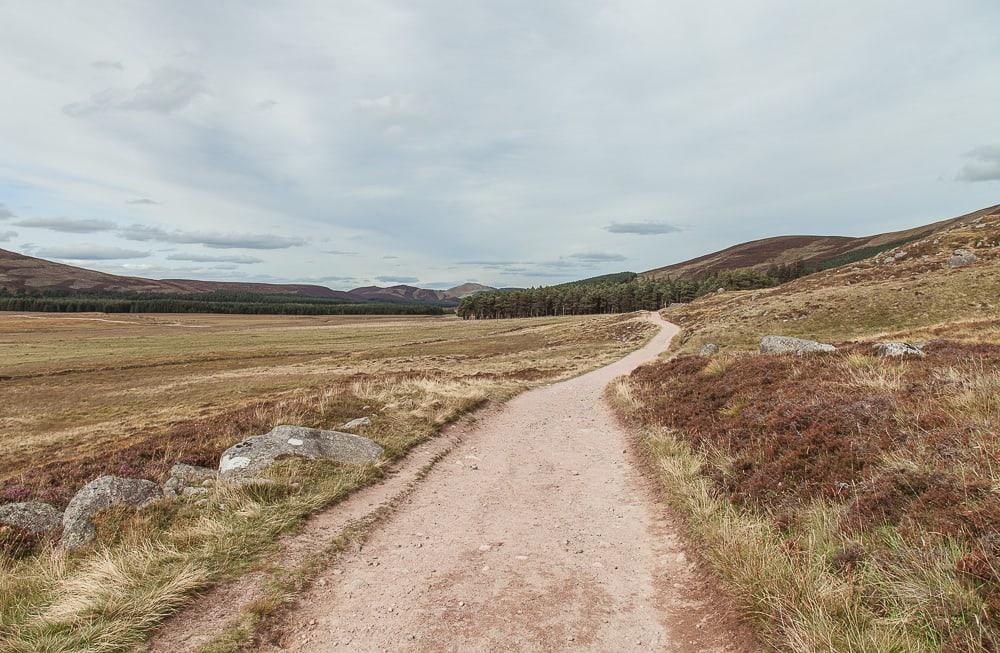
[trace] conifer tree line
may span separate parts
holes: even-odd
[[[293,295],[272,295],[242,292],[219,291],[186,295],[168,295],[152,293],[78,292],[67,291],[11,292],[0,287],[0,311],[53,312],[152,313],[268,314],[273,315],[440,315],[444,313],[442,307],[424,304],[401,304],[349,302],[342,299]]]
[[[674,302],[686,302],[719,289],[740,290],[772,287],[807,273],[806,268],[799,263],[772,267],[765,271],[746,269],[726,271],[696,279],[648,279],[636,277],[626,281],[606,281],[580,282],[519,290],[503,290],[477,293],[462,299],[455,312],[464,319],[493,319],[610,313],[623,313],[641,310],[658,310]]]

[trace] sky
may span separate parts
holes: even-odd
[[[791,0],[676,1],[513,0],[482,3],[459,0],[243,2],[0,1],[0,248],[120,274],[150,277],[319,283],[335,288],[402,283],[441,288],[470,281],[505,287],[549,284],[623,270],[644,271],[755,238],[790,234],[863,235],[910,227],[1000,203],[1000,4],[993,0],[873,0],[832,3]]]

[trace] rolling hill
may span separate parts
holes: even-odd
[[[371,302],[401,304],[431,304],[441,306],[455,306],[462,297],[493,288],[479,284],[468,283],[446,290],[432,290],[403,285],[387,287],[369,286],[347,291],[334,290],[321,285],[210,281],[183,279],[165,279],[159,280],[110,274],[46,260],[0,249],[0,287],[11,292],[50,291],[109,293],[150,293],[168,295],[183,295],[223,291],[273,295],[297,295],[359,303]]]
[[[0,249],[0,287],[13,292],[26,291],[120,292],[170,294],[189,294],[219,291],[244,292],[261,294],[300,295],[353,301],[357,299],[345,292],[333,290],[324,286],[305,284],[280,284],[241,282],[226,282],[177,279],[154,280],[137,277],[114,275],[50,261]]]
[[[351,290],[347,294],[359,300],[386,303],[426,303],[444,306],[456,306],[461,298],[480,292],[493,290],[493,288],[471,282],[445,290],[424,289],[407,285],[396,285],[388,287],[370,286],[358,288]]]
[[[809,267],[824,268],[872,256],[880,252],[924,236],[958,221],[989,215],[996,212],[1000,206],[994,206],[961,216],[905,230],[860,237],[801,235],[778,236],[738,244],[722,250],[677,263],[644,272],[639,276],[647,278],[689,278],[700,277],[728,270],[748,268],[764,268],[801,261]]]

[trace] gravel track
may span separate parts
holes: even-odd
[[[754,648],[711,580],[705,578],[685,553],[683,542],[631,448],[630,437],[602,398],[609,381],[652,359],[665,349],[679,329],[653,314],[661,330],[646,346],[617,362],[582,376],[524,393],[479,421],[405,498],[396,513],[377,526],[361,549],[346,554],[322,574],[276,627],[277,637],[263,651],[646,651],[745,651]]]

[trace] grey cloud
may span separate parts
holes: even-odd
[[[21,216],[66,215],[159,224],[168,232],[237,231],[305,238],[305,247],[269,253],[259,270],[277,276],[406,274],[429,280],[462,275],[442,271],[442,263],[463,259],[462,271],[523,286],[542,279],[590,276],[616,268],[651,269],[743,241],[786,233],[868,233],[897,230],[960,209],[993,203],[990,161],[952,156],[944,171],[952,183],[928,183],[944,156],[1000,140],[989,106],[1000,104],[1000,60],[996,52],[997,2],[934,3],[800,3],[748,0],[727,5],[731,28],[719,35],[711,3],[594,2],[444,3],[266,3],[253,13],[226,2],[196,15],[165,2],[102,15],[110,34],[128,35],[108,46],[78,28],[94,10],[89,3],[62,4],[63,21],[45,21],[14,3],[1,3],[0,23],[23,36],[0,44],[3,60],[35,62],[5,69],[6,99],[0,133],[5,148],[3,197]],[[689,219],[691,228],[672,236],[627,232],[632,224]],[[140,88],[150,70],[167,63],[203,74]],[[184,212],[153,218],[165,207],[124,205],[146,194],[173,207],[183,199]],[[14,227],[15,218],[0,225],[49,246],[58,234]],[[593,251],[620,252],[627,262],[587,261],[567,254]],[[93,59],[129,61],[124,73],[90,68]],[[814,47],[817,25],[843,36],[825,48]],[[73,101],[69,112],[107,111],[88,118],[67,119],[58,106]],[[168,243],[108,240],[124,247],[158,249]],[[127,216],[100,213],[105,192]],[[274,24],[298,36],[292,46],[275,39]],[[396,252],[409,264],[399,269],[378,258]],[[70,92],[51,111],[52,88]],[[362,256],[336,251],[337,243],[354,245]],[[387,139],[393,125],[420,125]],[[206,251],[196,245],[177,244],[180,250]],[[965,181],[952,181],[966,163]]]
[[[165,259],[175,261],[200,262],[206,263],[213,262],[225,263],[248,264],[254,264],[263,262],[263,259],[255,257],[243,255],[182,253],[168,255]]]
[[[303,281],[314,283],[324,283],[335,282],[353,284],[359,283],[357,277],[332,275],[327,275],[319,277],[307,279],[303,279]]]
[[[996,181],[1000,180],[1000,145],[990,145],[976,148],[967,153],[965,157],[973,160],[964,165],[957,178],[958,180],[969,182]]]
[[[419,279],[415,277],[405,276],[377,276],[374,280],[385,283],[396,283],[403,284],[416,283]]]
[[[181,244],[200,244],[210,248],[223,249],[232,249],[236,248],[268,250],[281,249],[304,245],[306,241],[302,238],[282,236],[270,234],[251,234],[203,232],[174,230],[170,231],[157,227],[135,224],[120,230],[118,235],[128,240],[147,242],[148,241],[157,241]]]
[[[597,263],[595,262],[610,262],[625,261],[626,257],[620,254],[603,252],[583,252],[579,253],[570,254],[570,257],[581,261]]]
[[[570,257],[578,260],[574,261],[570,261],[563,259],[549,261],[545,261],[535,264],[542,267],[553,268],[574,268],[580,265],[580,261],[590,263],[606,259],[599,259],[588,258],[594,255],[585,253],[583,254],[574,254]],[[600,254],[596,254],[596,256],[603,256]]]
[[[653,235],[658,235],[678,232],[683,230],[680,226],[664,221],[650,221],[648,222],[635,222],[623,223],[613,222],[604,228],[607,232],[622,234]]]
[[[79,219],[60,217],[52,218],[33,218],[21,220],[15,223],[18,226],[45,229],[53,231],[68,233],[92,233],[112,230],[116,226],[113,222],[97,219]]]
[[[35,252],[36,255],[45,258],[76,260],[110,260],[144,258],[150,256],[150,252],[146,251],[134,250],[117,247],[92,244],[80,244],[78,245],[47,247],[39,249]]]
[[[503,266],[519,264],[522,263],[517,261],[497,260],[472,260],[470,261],[459,261],[457,265],[476,266]]]
[[[128,200],[125,204],[134,205],[161,205],[162,202],[147,198],[138,198],[136,199]]]
[[[0,220],[8,219],[16,217],[16,214],[9,209],[5,204],[0,203]]]
[[[325,254],[345,256],[358,256],[359,252],[354,251],[332,250],[320,250]]]
[[[500,270],[499,274],[510,276],[515,276],[524,275],[537,278],[556,279],[569,279],[571,276],[564,272],[530,270],[511,269],[507,270]]]
[[[357,100],[356,105],[359,109],[368,114],[381,119],[396,120],[418,115],[422,112],[413,94],[400,93],[402,94],[391,94],[378,97],[364,98]]]
[[[198,73],[171,67],[163,67],[152,72],[147,80],[130,90],[106,89],[94,94],[88,101],[69,104],[63,107],[63,111],[70,116],[78,117],[112,110],[145,111],[167,114],[184,108],[200,96],[208,92],[203,76]]]
[[[400,258],[399,256],[393,255],[386,255],[382,256],[383,261],[384,260],[395,260]]]
[[[99,60],[91,63],[91,66],[100,70],[112,70],[123,71],[124,69],[122,62],[118,61]]]
[[[5,243],[10,241],[18,235],[16,231],[4,231],[0,233],[0,242],[5,242]]]

